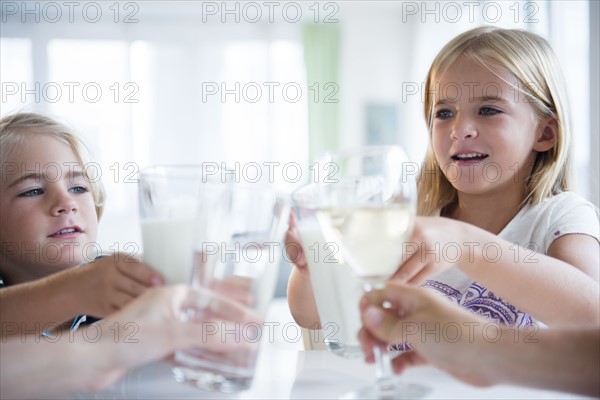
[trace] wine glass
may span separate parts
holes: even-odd
[[[390,145],[365,147],[354,150],[326,153],[315,166],[323,172],[313,187],[314,194],[318,201],[316,212],[318,224],[326,240],[336,245],[345,265],[349,266],[362,283],[365,291],[382,288],[401,263],[406,241],[411,236],[416,210],[416,185],[411,164],[401,146]],[[403,382],[393,375],[390,358],[386,348],[382,343],[374,347],[377,372],[377,379],[375,384],[347,394],[344,398],[420,398],[429,393],[429,388],[420,385]]]

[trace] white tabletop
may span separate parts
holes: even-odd
[[[285,299],[278,299],[272,303],[266,319],[273,325],[272,336],[264,335],[253,386],[248,390],[234,395],[226,395],[214,392],[210,392],[185,384],[175,382],[171,370],[171,365],[164,361],[155,362],[131,371],[112,387],[97,393],[78,393],[73,397],[84,399],[223,399],[231,398],[244,399],[335,399],[347,392],[373,382],[375,370],[374,366],[366,364],[360,359],[344,359],[325,350],[304,351],[299,329],[291,317]],[[402,374],[404,380],[431,387],[432,391],[427,398],[434,399],[570,399],[581,397],[570,394],[504,385],[485,388],[478,388],[464,384],[445,373],[433,368],[422,367],[411,369]]]
[[[341,358],[323,350],[309,351],[285,350],[268,345],[263,348],[258,361],[257,372],[252,386],[249,390],[233,395],[225,395],[218,393],[205,391],[189,385],[175,382],[169,364],[163,361],[153,363],[131,371],[120,381],[108,389],[95,393],[76,394],[74,398],[99,399],[201,399],[215,398],[264,399],[336,399],[348,391],[369,384],[374,376],[374,368],[357,359],[350,360]],[[469,386],[434,368],[422,367],[409,370],[402,375],[404,380],[432,387],[432,391],[427,398],[434,399],[481,399],[485,398],[502,399],[571,399],[579,397],[570,394],[505,385],[483,388]]]

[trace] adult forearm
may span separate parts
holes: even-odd
[[[50,398],[86,388],[98,376],[93,373],[97,355],[87,352],[85,346],[78,340],[68,337],[68,332],[58,339],[41,338],[36,335],[23,335],[18,338],[14,338],[0,342],[1,390],[1,398]]]
[[[191,342],[190,337],[182,337],[162,324],[142,330],[144,342],[151,341],[140,345],[133,341],[129,343],[124,339],[131,331],[123,331],[124,323],[119,323],[118,332],[114,320],[107,325],[83,327],[73,332],[63,331],[52,337],[42,337],[31,334],[9,338],[0,342],[1,398],[54,398],[78,391],[95,391],[113,384],[125,373],[128,368],[160,357],[172,351],[177,340],[181,346]],[[194,338],[200,337],[196,330]]]
[[[592,396],[600,396],[600,363],[598,356],[600,349],[600,331],[597,327],[586,330],[576,330],[554,329],[539,331],[525,339],[525,334],[515,343],[514,336],[510,333],[503,335],[508,343],[503,348],[503,354],[498,353],[495,365],[498,378],[501,382],[564,391]]]

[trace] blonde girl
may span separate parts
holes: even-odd
[[[502,323],[526,327],[537,319],[547,324],[598,322],[599,229],[597,211],[593,205],[570,190],[572,136],[566,100],[566,90],[557,59],[547,42],[537,35],[527,31],[481,27],[463,33],[448,43],[435,58],[427,76],[424,105],[430,136],[430,143],[419,181],[418,214],[431,217],[419,217],[413,238],[414,252],[400,268],[396,275],[397,281],[421,284],[442,293],[464,307]]]
[[[570,190],[570,148],[572,140],[566,100],[565,86],[557,59],[544,39],[530,32],[481,26],[463,33],[449,42],[436,57],[427,76],[424,105],[430,140],[425,162],[420,172],[418,214],[414,234],[406,247],[408,252],[393,279],[400,283],[418,284],[434,290],[473,312],[507,325],[526,327],[539,320],[545,324],[599,323],[599,229],[597,211],[593,205]],[[288,300],[292,314],[300,325],[307,327],[319,320],[303,255],[294,255],[298,262],[292,272],[288,288]],[[287,237],[288,242],[298,240],[292,225]]]

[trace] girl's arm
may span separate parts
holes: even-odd
[[[310,278],[307,270],[300,270],[298,267],[294,266],[290,275],[287,292],[288,302],[291,314],[298,325],[304,328],[313,329],[320,326],[320,318],[318,312]]]
[[[553,242],[549,249],[549,255],[533,253],[521,248],[519,252],[515,252],[515,245],[484,231],[479,233],[488,242],[495,238],[503,255],[499,262],[493,263],[480,251],[473,262],[461,263],[460,269],[471,277],[519,308],[548,325],[573,324],[600,324],[600,308],[598,300],[600,293],[597,280],[591,278],[583,271],[592,271],[594,263],[598,269],[598,241],[586,235],[575,234],[561,237]]]
[[[288,304],[291,314],[298,325],[304,328],[314,329],[320,326],[320,320],[313,291],[308,269],[307,264],[300,240],[297,233],[295,220],[292,214],[290,218],[290,225],[285,237],[285,246],[289,259],[293,261],[293,267],[289,278],[287,292]],[[292,250],[297,254],[289,254]]]
[[[418,216],[412,241],[416,250],[401,267],[394,278],[401,282],[419,283],[449,267],[456,266],[473,279],[518,308],[549,325],[571,323],[600,324],[599,283],[585,273],[597,274],[599,245],[597,240],[585,235],[573,234],[556,239],[550,247],[548,256],[519,247],[493,234],[472,225],[444,218]],[[459,254],[450,251],[459,248]]]
[[[548,250],[547,255],[554,258],[565,261],[571,265],[576,267],[592,278],[597,282],[599,281],[600,263],[599,243],[596,239],[590,236],[582,234],[568,234],[553,241]]]

